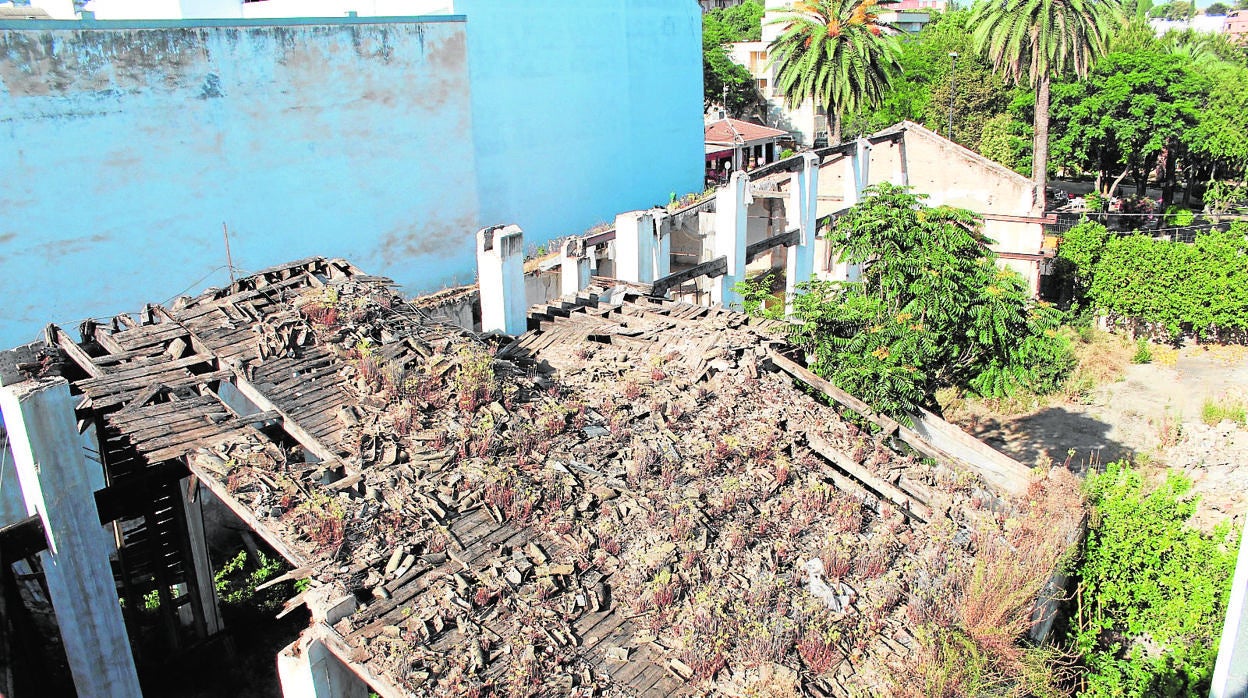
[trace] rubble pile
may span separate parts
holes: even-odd
[[[351,399],[326,416],[340,425],[336,461],[311,462],[296,451],[225,444],[195,457],[221,474],[231,493],[297,544],[313,587],[353,594],[359,607],[334,625],[355,661],[413,694],[632,695],[678,691],[744,695],[763,685],[782,694],[842,695],[878,689],[890,657],[908,652],[913,626],[943,614],[973,562],[976,538],[1005,524],[1005,510],[974,475],[914,454],[848,419],[776,368],[771,358],[785,347],[770,331],[729,313],[697,321],[648,316],[644,308],[594,308],[564,329],[543,330],[531,351],[503,350],[466,333],[437,331],[384,285],[340,281],[287,298],[287,306],[305,325],[257,333],[264,349],[256,375],[273,356],[323,355],[316,380],[341,382]]]

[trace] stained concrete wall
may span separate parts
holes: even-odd
[[[0,347],[28,340],[49,320],[73,326],[83,317],[110,315],[228,280],[221,223],[229,224],[234,264],[249,271],[308,255],[340,256],[419,288],[470,279],[478,214],[465,22],[456,16],[418,20],[287,20],[279,23],[242,20],[86,23],[37,21],[0,23],[0,169],[7,177],[0,195],[0,276],[12,292],[0,306]]]

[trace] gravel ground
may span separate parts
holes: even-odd
[[[1097,388],[1086,405],[1068,402],[1049,405],[1025,414],[1004,418],[994,417],[984,406],[972,404],[960,419],[962,427],[1025,464],[1063,463],[1080,473],[1121,458],[1130,458],[1161,476],[1166,466],[1179,469],[1194,481],[1194,492],[1202,497],[1195,523],[1207,529],[1230,517],[1240,522],[1248,509],[1248,430],[1228,420],[1212,427],[1202,422],[1202,409],[1206,401],[1227,398],[1248,402],[1248,350],[1242,347],[1186,347],[1179,352],[1171,367],[1158,363],[1126,366],[1123,379]]]

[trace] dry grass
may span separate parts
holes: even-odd
[[[1228,392],[1213,398],[1206,399],[1203,404],[1201,414],[1202,421],[1209,426],[1216,426],[1224,421],[1229,421],[1241,427],[1248,425],[1248,402],[1239,395]]]
[[[1061,695],[1054,673],[1035,672],[1037,651],[1018,642],[1030,629],[1037,596],[1077,539],[1084,505],[1077,478],[1065,469],[1055,468],[1042,480],[1035,480],[1026,497],[1016,502],[1016,514],[998,525],[985,521],[976,534],[977,555],[971,568],[962,572],[948,603],[954,612],[945,622],[928,622],[916,630],[916,652],[891,666],[893,694],[900,696],[947,697],[990,694],[1004,696]]]

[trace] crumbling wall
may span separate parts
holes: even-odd
[[[229,226],[234,265],[249,270],[316,254],[356,258],[418,291],[471,277],[474,232],[479,224],[465,25],[461,18],[327,19],[262,22],[235,20],[115,22],[0,22],[0,169],[7,177],[0,194],[0,273],[16,292],[0,308],[0,347],[30,340],[46,322],[109,315],[144,298],[165,299],[182,292],[188,284],[228,282],[222,224]]]

